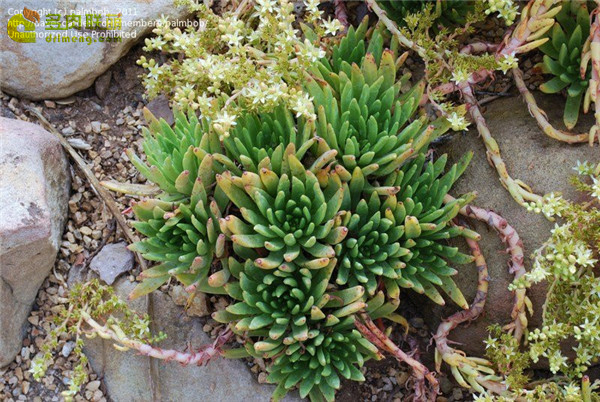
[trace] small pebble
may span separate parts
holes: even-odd
[[[66,136],[74,135],[75,131],[72,127],[69,126],[63,129],[62,130],[62,134]]]
[[[62,356],[67,357],[70,355],[75,346],[75,342],[71,341],[64,343],[62,350],[61,351]]]
[[[91,124],[91,128],[94,133],[99,134],[101,131],[101,122],[97,121],[92,121]]]

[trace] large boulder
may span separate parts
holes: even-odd
[[[84,351],[95,373],[102,377],[109,397],[116,402],[133,402],[154,400],[153,391],[160,394],[159,400],[167,402],[183,401],[196,402],[207,401],[260,402],[269,401],[274,389],[274,385],[262,385],[257,382],[244,361],[216,358],[204,366],[183,366],[177,363],[154,360],[137,354],[133,351],[123,352],[115,350],[110,341],[94,338],[85,342]],[[182,307],[177,306],[167,294],[160,292],[153,292],[149,298],[140,298],[128,303],[135,310],[142,314],[150,311],[157,331],[163,331],[168,337],[158,346],[179,350],[194,349],[213,342],[203,330],[200,319],[189,317],[185,314]],[[124,299],[133,289],[135,285],[126,279],[118,279],[114,286],[117,295]],[[301,401],[296,392],[286,397],[285,401]]]
[[[152,31],[154,22],[164,14],[170,20],[185,18],[190,13],[184,8],[176,8],[172,0],[127,0],[116,2],[108,0],[98,0],[93,2],[74,0],[59,1],[55,0],[43,1],[26,0],[18,3],[0,2],[0,19],[4,25],[16,14],[23,13],[23,7],[38,11],[41,21],[36,23],[26,20],[38,36],[34,43],[22,43],[12,40],[5,32],[0,38],[0,63],[2,70],[0,85],[1,89],[10,94],[35,100],[63,98],[88,87],[139,40]],[[117,31],[122,37],[121,42],[109,41],[100,42],[98,34],[103,31],[86,28],[87,15],[98,14],[103,24],[109,14],[121,14],[121,29]],[[60,23],[65,26],[65,15],[79,15],[81,19],[81,29],[55,30],[47,30],[45,25],[49,14],[60,14]],[[81,42],[47,42],[47,38],[65,34],[70,36],[84,34],[88,36]]]
[[[569,177],[576,173],[572,169],[578,160],[599,163],[600,151],[597,146],[591,147],[586,144],[570,145],[553,140],[541,131],[519,97],[501,99],[489,104],[484,114],[491,132],[498,144],[510,175],[530,185],[535,193],[544,194],[555,191],[561,191],[567,199],[577,199],[580,195],[569,185]],[[543,216],[528,211],[517,204],[502,186],[495,170],[487,161],[484,145],[476,130],[472,129],[464,135],[457,135],[439,151],[449,153],[450,160],[456,161],[464,153],[473,150],[474,154],[471,164],[451,192],[455,195],[477,190],[478,196],[472,204],[500,213],[516,230],[524,243],[526,270],[531,268],[531,254],[547,240],[554,225]],[[450,339],[461,343],[460,348],[470,354],[483,355],[488,326],[495,323],[505,324],[509,322],[513,299],[507,288],[514,278],[508,271],[508,257],[505,247],[496,232],[483,223],[477,222],[474,228],[483,236],[480,245],[488,266],[490,277],[488,298],[483,315],[468,325],[461,325],[451,333]],[[469,301],[475,297],[477,282],[477,271],[475,265],[458,266],[457,283]],[[559,96],[552,96],[535,93],[538,103],[547,113],[550,121],[560,125],[565,100]],[[535,313],[529,320],[530,327],[541,325],[541,312],[545,297],[546,287],[540,284],[527,292],[533,303]],[[432,328],[436,328],[441,319],[458,310],[450,301],[446,307],[428,305],[434,311],[424,315]],[[583,131],[591,127],[593,116],[584,116],[577,129]],[[468,252],[460,240],[463,251]]]
[[[60,242],[66,216],[70,187],[70,178],[67,159],[57,138],[35,124],[0,117],[0,301],[0,368],[10,363],[21,348],[23,329],[39,288],[53,266]]]

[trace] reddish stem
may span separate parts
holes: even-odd
[[[422,363],[407,354],[403,351],[388,337],[377,326],[365,312],[360,315],[362,322],[355,318],[355,325],[360,332],[365,336],[365,338],[374,344],[380,349],[386,351],[392,355],[400,362],[405,363],[411,367],[414,383],[414,401],[435,401],[436,397],[439,393],[439,384],[433,373],[428,370]]]

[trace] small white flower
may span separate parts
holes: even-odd
[[[304,40],[304,45],[300,52],[300,56],[305,59],[313,63],[322,58],[326,55],[325,51],[320,48],[315,46],[307,39]]]
[[[518,67],[518,58],[515,57],[514,53],[513,53],[509,55],[504,55],[504,59],[499,62],[499,66],[498,69],[502,71],[505,74],[514,68]]]
[[[319,0],[307,0],[305,1],[306,9],[307,11],[312,14],[319,14],[320,12],[318,9],[318,4],[319,6],[320,2]]]
[[[585,161],[583,163],[578,160],[576,166],[572,168],[580,175],[591,175],[593,172],[594,168],[589,162]]]
[[[260,12],[258,13],[264,14],[268,14],[273,13],[274,9],[276,6],[276,1],[274,0],[257,0],[256,3],[257,3],[255,9]]]
[[[452,78],[451,80],[457,84],[468,80],[470,75],[469,73],[463,70],[457,70],[452,73]]]
[[[468,127],[469,123],[464,117],[455,112],[453,112],[447,119],[448,121],[451,125],[452,130],[456,131],[460,131],[464,130]]]
[[[329,34],[333,36],[339,31],[343,28],[343,26],[338,19],[329,19],[328,21],[324,22],[323,21],[323,26],[325,29],[325,35]]]
[[[237,116],[228,113],[226,109],[217,114],[216,118],[214,121],[214,127],[219,133],[221,137],[229,137],[229,131],[232,127],[236,125],[236,120]]]
[[[592,177],[593,183],[592,187],[592,191],[591,195],[599,199],[600,199],[600,179],[596,178],[597,177]]]
[[[297,96],[294,104],[293,105],[293,110],[296,111],[296,117],[304,116],[306,118],[310,120],[315,120],[316,116],[314,112],[314,106],[312,103],[312,98],[309,98],[307,94],[300,95],[302,96]]]
[[[223,35],[222,34],[222,39],[227,42],[230,47],[236,47],[240,46],[244,38],[238,31],[235,31],[235,32]]]

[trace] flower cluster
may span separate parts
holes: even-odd
[[[253,6],[232,10],[225,10],[218,16],[208,7],[188,0],[179,2],[195,11],[203,24],[197,29],[189,28],[185,30],[174,28],[164,18],[154,30],[155,37],[146,40],[145,52],[160,51],[174,56],[165,62],[143,56],[137,62],[149,71],[144,82],[149,99],[164,94],[170,98],[173,104],[183,109],[192,109],[207,118],[221,136],[226,136],[235,124],[240,111],[268,112],[278,105],[285,104],[299,116],[315,119],[311,100],[300,90],[304,72],[312,63],[325,56],[321,39],[327,35],[334,35],[342,28],[338,20],[323,20],[316,0],[307,1],[305,19],[313,27],[310,38],[300,39],[298,30],[294,26],[295,18],[293,1],[258,0]]]
[[[553,195],[547,196],[543,205],[531,208],[536,212],[540,212],[550,217],[561,217],[562,222],[556,225],[546,243],[535,252],[533,269],[511,285],[511,289],[523,288],[542,281],[549,281],[550,287],[543,313],[543,325],[529,334],[530,347],[529,352],[531,359],[535,362],[541,357],[548,358],[552,373],[562,372],[574,378],[581,377],[590,365],[597,363],[597,358],[600,354],[600,278],[595,270],[600,257],[600,208],[598,208],[597,185],[600,174],[600,164],[595,167],[591,164],[578,162],[576,170],[581,177],[573,177],[573,182],[579,189],[588,193],[591,201],[575,203]],[[561,343],[569,338],[576,342],[574,359],[569,359]]]
[[[497,12],[500,18],[504,19],[507,26],[512,25],[516,18],[519,13],[518,10],[518,2],[511,0],[487,0],[487,8],[484,12],[488,15]]]

